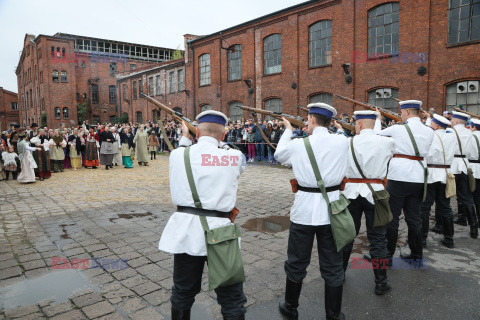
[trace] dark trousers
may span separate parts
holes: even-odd
[[[374,214],[375,206],[363,197],[359,196],[353,200],[350,199],[350,204],[348,208],[353,218],[355,225],[357,236],[360,230],[362,214],[365,213],[367,232],[367,237],[370,244],[370,255],[374,258],[385,258],[387,254],[387,240],[385,236],[386,231],[385,227],[374,227]],[[345,259],[349,259],[353,246],[353,241],[343,249]]]
[[[418,259],[422,258],[423,254],[422,239],[422,235],[421,231],[422,225],[421,213],[420,211],[422,202],[424,185],[421,183],[413,183],[391,180],[389,180],[386,188],[390,195],[390,199],[389,202],[393,217],[393,219],[387,226],[387,239],[388,241],[387,248],[389,255],[393,255],[395,251],[398,234],[399,222],[399,218],[403,210],[408,229],[408,238],[409,246],[411,250],[413,258]]]
[[[289,233],[288,248],[287,254],[288,258],[285,264],[285,271],[288,278],[293,281],[301,283],[307,274],[306,270],[311,260],[311,254],[313,246],[313,242],[316,234],[320,269],[321,275],[324,280],[326,285],[337,287],[342,285],[344,280],[343,261],[343,255],[342,251],[338,252],[337,251],[330,225],[314,226],[302,225],[291,222]]]
[[[463,173],[459,174],[455,174],[456,188],[457,201],[459,206],[463,205],[464,206],[468,208],[470,208],[474,206],[473,197],[472,193],[469,188],[468,178],[467,174]]]
[[[480,179],[476,179],[476,188],[472,195],[473,195],[473,200],[476,207],[480,206]],[[477,215],[480,215],[480,213],[477,213]]]
[[[431,207],[435,201],[436,206],[435,213],[442,217],[449,217],[453,215],[450,203],[450,199],[445,197],[445,193],[446,185],[440,182],[436,182],[428,185],[427,190],[427,194],[425,200],[421,205],[422,219],[428,219],[430,216]]]
[[[187,254],[174,254],[174,267],[173,280],[174,284],[172,290],[171,302],[173,307],[178,310],[190,310],[195,300],[195,296],[201,291],[201,284],[204,265],[207,260],[207,256],[191,256]],[[247,301],[243,291],[243,283],[239,283],[225,287],[219,287],[215,289],[217,296],[217,300],[221,307],[222,315],[227,318],[235,318],[243,316],[246,312],[244,305]]]
[[[262,142],[256,142],[255,147],[255,149],[256,155],[259,161],[263,161],[265,157],[265,144]]]

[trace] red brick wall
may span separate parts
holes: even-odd
[[[17,103],[18,101],[17,94],[4,89],[0,86],[0,131],[5,131],[10,128],[10,124],[14,122],[19,122],[19,111],[11,111],[11,103]]]

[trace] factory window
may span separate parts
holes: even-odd
[[[204,54],[199,57],[199,64],[200,82],[200,86],[209,85],[210,85],[210,54]]]
[[[114,85],[110,86],[109,87],[109,103],[112,104],[116,104],[116,86]]]
[[[157,75],[155,79],[156,89],[156,94],[157,96],[161,94],[161,86],[160,75]]]
[[[98,103],[99,101],[99,94],[98,85],[94,84],[93,83],[91,87],[92,93],[92,103]]]
[[[264,74],[272,74],[281,72],[281,34],[272,34],[274,35],[267,36],[264,40]]]
[[[63,118],[67,119],[68,117],[69,119],[69,111],[67,107],[64,107],[63,110]]]
[[[149,92],[148,92],[150,96],[153,96],[154,94],[154,90],[153,77],[149,77],[148,80],[148,88]]]
[[[117,66],[116,62],[110,62],[110,76],[114,77],[115,75],[116,70],[117,72]]]
[[[136,100],[137,98],[137,82],[135,81],[133,81],[132,94],[133,92],[133,99]]]
[[[175,72],[170,72],[169,75],[169,91],[170,93],[174,93],[175,91]]]
[[[375,57],[394,54],[398,53],[399,49],[399,2],[393,2],[380,5],[368,11],[368,53],[369,57]]]
[[[309,31],[309,63],[310,67],[315,67],[324,65],[328,65],[332,63],[332,20],[324,20],[316,23],[310,26]]]
[[[463,81],[454,83],[447,86],[446,93],[446,106],[447,110],[451,110],[460,105],[468,112],[476,114],[480,114],[480,100],[479,79],[474,81]]]
[[[206,110],[211,110],[213,109],[211,105],[207,104],[205,104],[200,107],[201,108],[201,112],[208,111]]]
[[[56,118],[60,118],[61,114],[61,109],[59,107],[55,107],[54,110],[54,117]]]
[[[122,87],[123,91],[123,99],[127,99],[127,85],[125,84],[124,83]]]
[[[239,108],[242,106],[242,103],[238,102],[233,102],[229,104],[229,116],[231,121],[235,121],[240,120],[243,116],[243,110]]]
[[[242,46],[240,45],[233,45],[227,50],[228,60],[228,80],[232,81],[235,80],[240,80],[242,77],[242,65],[241,60],[242,56],[241,54]]]
[[[265,110],[274,112],[278,113],[282,113],[282,99],[276,98],[270,98],[272,99],[265,100]],[[271,120],[273,119],[269,116],[267,116],[265,117],[267,121]]]
[[[393,99],[394,98],[398,99],[399,93],[397,89],[391,88],[378,88],[368,92],[368,103],[388,110],[397,113],[398,111],[398,102]]]
[[[450,0],[448,42],[450,44],[462,43],[470,41],[480,40],[480,0]]]
[[[59,72],[57,70],[53,70],[52,74],[52,78],[53,82],[59,82]]]
[[[325,103],[329,105],[332,105],[333,98],[332,94],[326,93],[319,93],[314,95],[309,98],[309,103]]]
[[[178,90],[179,92],[184,90],[184,70],[179,70],[178,73]]]
[[[67,82],[67,72],[64,70],[62,70],[61,73],[61,82]]]

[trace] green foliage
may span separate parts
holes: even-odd
[[[179,59],[184,57],[184,52],[182,50],[178,49],[176,50],[175,50],[171,58],[171,60]]]
[[[115,117],[114,122],[115,123],[128,123],[129,121],[128,117],[128,113],[123,113],[123,115],[119,117],[117,116]]]
[[[82,102],[84,103],[77,103],[77,112],[78,122],[79,124],[83,123],[83,121],[87,120],[87,115],[89,110],[87,102]]]
[[[41,116],[41,127],[46,127],[47,125],[47,113],[42,113]]]

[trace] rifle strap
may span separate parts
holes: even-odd
[[[454,131],[456,135],[459,147],[460,153],[460,155],[463,155],[463,153],[461,141],[459,137],[458,133],[456,129],[452,127],[452,128]],[[468,169],[467,162],[466,164],[465,158],[462,158],[463,161],[465,165],[466,169]]]
[[[417,157],[421,157],[414,137],[412,132],[407,123],[405,123],[404,126],[405,127],[407,131],[414,148],[415,154]],[[422,202],[425,201],[426,196],[427,192],[427,186],[428,172],[428,168],[424,166],[423,162],[419,159],[418,161],[424,170],[424,190],[423,195]]]
[[[253,119],[255,123],[256,126],[260,132],[263,138],[267,143],[267,144],[275,150],[277,150],[276,149],[266,136],[262,129],[259,125],[257,116],[255,112],[252,112]]]
[[[164,126],[161,120],[158,122],[163,136],[165,141],[167,145],[171,152],[172,151],[174,150],[174,148],[166,134],[166,131]]]
[[[314,173],[317,183],[318,188],[320,189],[325,200],[326,201],[329,212],[330,212],[330,202],[328,196],[323,179],[322,179],[318,165],[316,159],[315,159],[312,147],[308,137],[307,137],[303,139],[308,156],[313,169]]]
[[[478,155],[478,159],[480,162],[480,143],[478,138],[474,133],[473,136],[476,142],[477,146]]]

